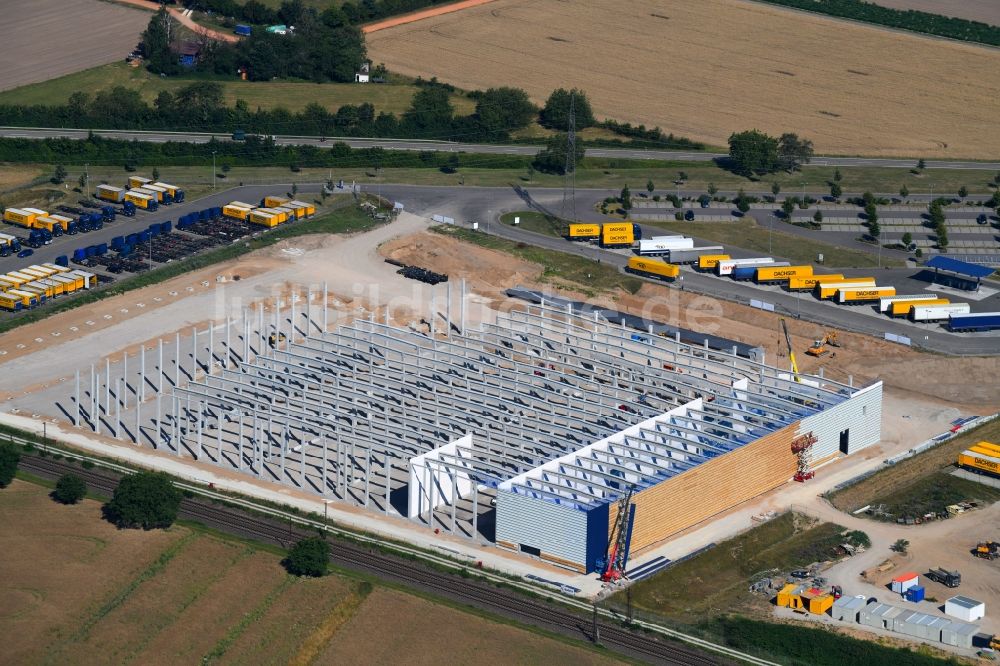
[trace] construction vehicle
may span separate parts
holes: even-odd
[[[1000,542],[992,541],[994,542],[980,542],[972,552],[976,557],[989,560],[994,560],[1000,557]]]
[[[780,320],[786,343],[788,349],[788,353],[794,380],[797,382],[802,382],[799,376],[799,372],[786,322],[784,318]]]
[[[929,570],[926,577],[931,580],[942,584],[950,588],[956,588],[960,586],[961,582],[961,574],[957,571],[949,571],[939,568]]]
[[[806,351],[807,354],[816,357],[820,357],[830,353],[826,346],[840,347],[838,339],[837,333],[833,331],[828,331],[821,340],[816,340],[812,346]]]
[[[616,582],[624,577],[629,553],[629,545],[634,517],[635,508],[631,501],[635,489],[635,485],[630,485],[618,503],[618,511],[609,540],[607,553],[601,576],[602,582]]]

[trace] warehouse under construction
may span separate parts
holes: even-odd
[[[128,410],[129,388],[94,373],[84,403],[77,375],[76,422],[182,457],[188,457],[386,514],[406,517],[430,528],[494,543],[582,573],[623,567],[627,557],[782,484],[828,460],[866,448],[880,440],[882,383],[856,386],[777,368],[722,345],[697,344],[608,321],[598,312],[530,302],[467,324],[464,283],[454,319],[450,285],[446,303],[431,320],[402,326],[374,313],[328,331],[325,288],[320,317],[313,317],[314,293],[271,308],[246,309],[241,321],[226,321],[223,334],[195,330],[191,368],[182,367],[179,335],[176,344],[177,368],[164,383],[164,343],[160,342],[157,374],[146,376],[146,350],[132,427],[122,425],[120,394]]]

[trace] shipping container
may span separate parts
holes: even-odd
[[[125,189],[103,184],[96,187],[96,197],[102,200],[109,201],[115,203],[120,203],[124,200],[125,194]]]
[[[675,265],[666,263],[660,260],[631,257],[628,261],[626,268],[626,272],[668,280],[674,280],[679,274],[679,267]]]
[[[756,268],[755,279],[758,284],[775,284],[789,281],[792,277],[807,277],[812,275],[814,267],[806,265],[777,267],[767,266]]]
[[[241,206],[233,204],[228,205],[223,207],[222,212],[225,217],[242,220],[246,220],[252,210],[251,208]]]
[[[715,269],[720,261],[729,260],[731,257],[725,254],[710,254],[708,255],[703,255],[698,258],[698,270],[703,271],[707,271]]]
[[[843,289],[864,288],[875,287],[876,283],[874,278],[864,277],[866,278],[850,278],[837,282],[821,282],[816,285],[814,289],[814,293],[819,299],[824,300],[833,298],[839,290]]]
[[[38,217],[38,214],[27,209],[10,208],[6,208],[3,217],[4,221],[13,224],[26,228],[33,228],[35,219]]]
[[[835,297],[835,301],[840,304],[861,304],[877,302],[882,298],[894,295],[897,290],[893,287],[877,287],[873,288],[861,288],[839,289]]]
[[[890,313],[892,302],[909,301],[914,302],[935,300],[940,297],[935,294],[920,294],[916,295],[896,295],[880,299],[879,306],[879,312]]]
[[[668,254],[668,259],[671,263],[680,264],[693,264],[699,261],[701,257],[706,255],[713,256],[720,256],[718,253],[725,249],[721,246],[706,246],[702,247],[696,247],[689,249],[682,249],[670,250]]]
[[[760,257],[756,258],[720,260],[716,266],[716,274],[720,276],[726,276],[730,275],[733,269],[739,266],[753,267],[770,265],[775,263],[772,258]]]
[[[262,207],[269,208],[277,207],[289,202],[289,199],[281,196],[272,195],[264,197]]]
[[[913,586],[906,590],[905,595],[906,600],[912,602],[919,602],[924,600],[925,596],[925,588],[922,586],[916,585],[918,586]]]
[[[138,176],[129,176],[127,181],[129,189],[134,189],[142,187],[147,184],[151,183],[152,180],[144,177]]]
[[[893,317],[905,317],[909,315],[913,307],[917,305],[927,306],[946,305],[951,302],[947,299],[942,299],[934,298],[934,299],[914,301],[912,300],[905,300],[892,302],[888,310],[888,314]]]
[[[630,247],[636,242],[636,225],[629,222],[623,223],[606,223],[601,225],[601,233],[600,244],[604,247]]]
[[[973,313],[962,315],[950,315],[948,325],[949,329],[954,332],[984,332],[994,330],[1000,330],[1000,312],[988,312],[986,313]]]
[[[812,276],[796,277],[790,278],[789,283],[787,287],[789,291],[804,291],[813,290],[817,284],[829,282],[840,282],[845,280],[844,276],[840,274],[821,274]]]
[[[915,322],[925,322],[944,321],[949,319],[950,315],[959,314],[966,314],[970,312],[970,306],[966,303],[953,303],[945,305],[927,306],[915,305],[910,312],[909,318]]]
[[[681,236],[677,237],[663,237],[639,240],[639,254],[642,256],[661,256],[667,254],[670,250],[677,249],[690,249],[694,247],[694,240],[690,238]]]

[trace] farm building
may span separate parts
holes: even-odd
[[[624,495],[631,493],[627,519],[633,554],[789,480],[803,467],[864,449],[880,440],[881,382],[859,387],[814,376],[796,376],[716,343],[697,345],[608,322],[598,313],[527,304],[467,325],[464,285],[452,319],[452,288],[433,302],[439,317],[419,325],[398,326],[369,316],[330,330],[312,316],[313,293],[267,312],[248,311],[228,328],[225,345],[209,330],[196,336],[189,382],[177,379],[155,395],[155,414],[140,436],[157,448],[389,514],[405,516],[433,528],[495,543],[580,572],[593,571],[602,559]],[[206,337],[216,356],[203,359]],[[229,349],[231,331],[241,341]],[[149,385],[165,386],[154,376]]]

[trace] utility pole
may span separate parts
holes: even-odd
[[[87,196],[90,197],[90,192],[89,169],[89,162],[85,166],[85,175],[87,191]]]
[[[593,609],[592,632],[593,641],[596,645],[600,643],[600,638],[598,620],[598,613],[596,601],[593,605]]]
[[[213,165],[212,169],[213,183],[213,190],[216,189],[216,151],[212,150]]]
[[[575,122],[575,94],[571,91],[567,131],[566,154],[564,170],[564,180],[563,195],[560,213],[560,218],[567,222],[575,222],[577,218],[575,200],[575,147],[576,143]]]

